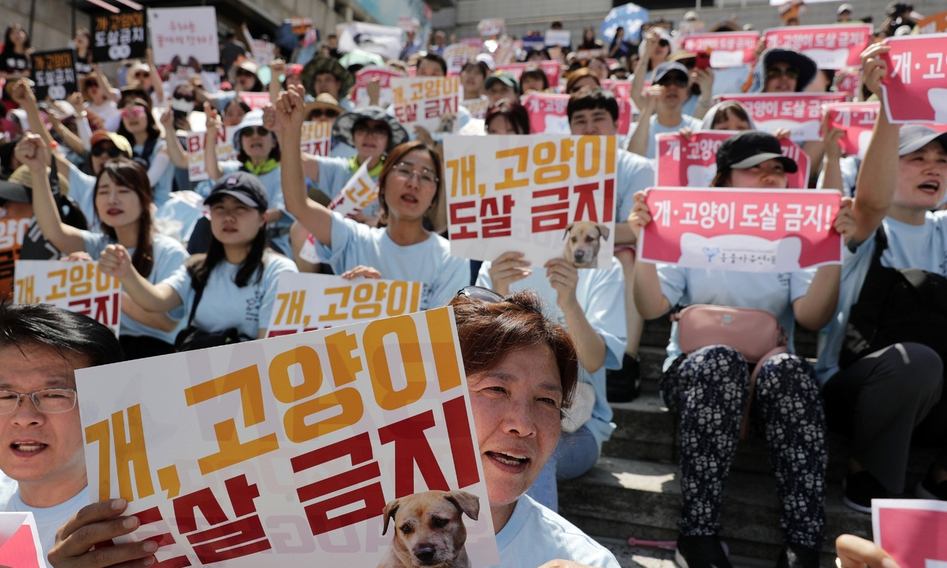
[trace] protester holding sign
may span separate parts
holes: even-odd
[[[418,281],[424,284],[421,303],[422,310],[445,304],[455,291],[470,282],[469,265],[465,260],[450,256],[447,240],[423,228],[424,217],[436,208],[439,199],[443,199],[440,155],[421,143],[413,142],[397,146],[390,153],[378,178],[379,193],[378,199],[387,224],[385,228],[368,227],[334,213],[305,195],[301,155],[289,151],[283,156],[282,187],[288,210],[319,242],[320,257],[328,259],[336,274]],[[281,95],[277,107],[277,134],[284,148],[298,148],[303,114],[303,102],[299,89],[293,89]]]
[[[107,247],[117,243],[131,251],[131,261],[138,271],[153,282],[159,282],[173,274],[188,256],[179,243],[154,231],[152,215],[152,193],[143,168],[135,162],[123,158],[106,161],[96,180],[93,196],[97,216],[101,223],[102,233],[95,233],[74,228],[61,222],[43,165],[49,161],[49,156],[38,135],[29,134],[17,147],[17,154],[33,171],[34,209],[38,224],[44,236],[63,254],[85,251],[94,259],[99,258]],[[127,355],[134,358],[170,353],[181,314],[152,313],[135,302],[126,300],[122,305],[123,317],[121,323],[120,338]]]
[[[891,206],[879,208],[883,219],[850,241],[844,262],[838,311],[826,331],[817,369],[823,388],[830,425],[851,435],[853,440],[845,486],[845,505],[869,513],[872,499],[903,493],[911,440],[923,440],[942,449],[947,448],[947,405],[943,396],[943,362],[947,354],[942,325],[947,321],[943,300],[947,262],[947,215],[942,211],[933,212],[943,200],[947,183],[947,135],[918,125],[899,127],[888,120],[883,101],[858,178],[855,203],[870,198]],[[890,70],[883,57],[890,48],[877,43],[863,53],[863,83],[873,94],[880,94],[880,80]],[[941,452],[917,490],[918,496],[947,500],[947,454]]]
[[[170,196],[174,175],[174,167],[170,160],[162,135],[152,111],[152,107],[149,101],[136,97],[123,98],[119,106],[122,118],[120,126],[116,132],[125,138],[132,144],[133,156],[147,171],[149,182],[153,190],[155,204],[160,207]]]
[[[813,371],[803,359],[786,352],[758,360],[756,385],[748,390],[749,367],[738,345],[721,345],[710,339],[690,353],[683,353],[678,343],[680,326],[674,323],[662,382],[662,395],[669,408],[679,415],[681,434],[681,479],[683,507],[677,553],[690,565],[730,566],[718,535],[723,486],[736,450],[741,419],[750,401],[765,432],[782,498],[781,524],[787,534],[780,565],[818,567],[824,524],[824,486],[826,459],[824,416]],[[641,262],[635,272],[635,301],[642,315],[649,320],[665,314],[675,305],[711,305],[763,309],[777,319],[789,338],[795,322],[816,331],[828,322],[835,308],[839,283],[839,265],[822,266],[816,272],[756,273],[686,268]],[[716,187],[786,188],[788,172],[796,171],[796,163],[782,155],[778,141],[770,135],[747,131],[725,141],[717,153]],[[639,193],[628,223],[636,235],[652,220],[644,195]],[[854,231],[853,215],[843,207],[833,224],[844,235]],[[712,422],[702,418],[712,414]]]
[[[106,327],[85,316],[47,305],[19,305],[1,304],[0,309],[0,378],[0,435],[3,441],[0,459],[0,511],[30,511],[34,515],[45,557],[54,544],[57,530],[92,498],[87,489],[82,430],[78,410],[74,369],[112,363],[122,360],[122,350],[113,333]]]
[[[194,256],[184,265],[179,264],[171,276],[157,282],[146,280],[134,264],[129,251],[120,244],[107,246],[100,260],[100,269],[118,278],[129,297],[146,309],[156,312],[167,312],[183,305],[187,313],[186,328],[176,337],[175,346],[178,350],[210,346],[264,337],[274,302],[279,274],[285,271],[297,271],[291,261],[269,249],[266,244],[266,213],[268,206],[264,188],[256,177],[244,172],[237,172],[226,176],[218,182],[205,202],[210,208],[212,237],[207,254]]]
[[[628,141],[628,150],[651,159],[655,157],[656,146],[655,137],[659,133],[677,132],[684,128],[699,129],[700,121],[696,118],[683,113],[683,106],[687,99],[690,82],[688,70],[682,64],[675,62],[667,62],[658,66],[653,72],[653,86],[648,88],[639,107],[641,113],[634,132]]]

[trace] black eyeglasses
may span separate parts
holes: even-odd
[[[116,147],[109,145],[99,145],[92,148],[91,153],[93,157],[99,157],[107,153],[110,158],[115,158],[119,157],[123,152]]]
[[[330,119],[334,119],[338,117],[340,113],[333,109],[315,109],[310,112],[309,117],[311,119],[320,119],[324,117]]]
[[[262,126],[249,126],[241,130],[241,136],[249,136],[254,135],[261,136],[265,136],[269,135],[270,131]]]
[[[505,301],[505,298],[496,292],[490,289],[484,287],[472,285],[473,286],[467,286],[458,291],[456,295],[458,297],[465,297],[469,299],[490,303],[499,303]]]

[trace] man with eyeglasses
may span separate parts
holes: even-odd
[[[116,362],[122,359],[121,346],[109,329],[87,317],[47,305],[1,305],[0,310],[0,473],[0,512],[33,512],[44,552],[48,552],[54,543],[57,529],[89,501],[82,434],[77,399],[74,371],[80,368]]]

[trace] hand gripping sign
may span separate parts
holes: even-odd
[[[887,73],[881,84],[888,119],[895,123],[924,122],[947,123],[947,33],[913,36],[906,36],[886,39],[885,43],[892,49],[883,56],[887,63]]]
[[[349,280],[334,275],[291,273],[280,275],[275,305],[268,328],[269,337],[333,327],[337,327],[385,317],[392,317],[418,311],[423,285],[419,282],[412,282],[377,279],[365,279]]]
[[[98,270],[96,262],[82,262],[18,260],[15,266],[15,303],[20,304],[46,303],[88,316],[111,329],[117,336],[119,332],[121,312],[121,286],[117,279]]]
[[[490,261],[506,251],[520,251],[533,265],[541,265],[550,259],[564,257],[571,260],[579,268],[594,268],[607,265],[613,253],[617,143],[615,136],[567,136],[534,135],[530,136],[491,136],[487,137],[451,136],[445,138],[445,188],[447,196],[451,255]]]
[[[649,190],[646,200],[653,220],[642,231],[638,252],[640,259],[650,262],[674,264],[687,267],[757,272],[787,272],[841,262],[842,237],[832,228],[841,198],[837,191],[710,188],[655,188]]]
[[[722,142],[739,133],[736,131],[710,130],[712,131],[695,131],[688,139],[677,133],[657,134],[657,186],[700,187],[710,185],[716,173],[716,154]],[[809,157],[799,146],[788,139],[780,138],[783,155],[794,160],[798,166],[797,173],[788,174],[788,187],[805,189],[808,185],[809,173]]]
[[[97,499],[122,497],[130,502],[128,512],[140,518],[141,527],[125,539],[157,541],[159,566],[213,566],[222,568],[338,566],[376,568],[395,545],[390,527],[384,536],[386,502],[436,490],[457,492],[456,520],[466,526],[465,550],[473,567],[497,564],[498,558],[488,499],[474,431],[470,402],[451,308],[443,308],[359,324],[80,370],[76,372],[90,490]]]
[[[870,24],[854,23],[856,24],[837,24],[806,26],[793,26],[768,29],[763,33],[768,48],[778,47],[799,52],[811,58],[820,69],[842,69],[846,67],[860,65],[860,55],[872,38],[873,30]]]
[[[821,140],[822,136],[820,129],[823,104],[845,101],[845,93],[760,93],[758,94],[727,94],[719,96],[719,100],[737,100],[748,112],[759,130],[774,133],[780,129],[788,129],[793,141],[798,142],[813,140]]]
[[[873,499],[872,504],[872,526],[875,543],[884,549],[902,568],[942,568],[947,565],[947,503],[941,501],[908,499]]]

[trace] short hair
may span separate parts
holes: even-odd
[[[522,72],[520,79],[520,86],[525,79],[535,78],[541,81],[543,86],[542,91],[549,89],[549,84],[548,77],[542,69],[538,67],[529,67]]]
[[[616,99],[613,94],[609,91],[598,88],[590,91],[577,93],[569,98],[567,105],[567,114],[570,124],[574,113],[583,110],[603,109],[609,112],[613,120],[618,121],[619,113],[619,107]]]
[[[466,376],[492,369],[508,354],[521,349],[545,345],[552,351],[559,373],[563,396],[562,409],[570,406],[577,381],[578,367],[577,355],[572,341],[562,326],[543,316],[541,300],[534,292],[522,291],[509,296],[498,302],[488,302],[460,295],[454,298],[449,304],[453,309]]]
[[[417,59],[416,64],[416,68],[419,68],[422,62],[425,60],[431,61],[435,63],[440,67],[442,71],[445,76],[447,75],[448,67],[445,59],[441,56],[436,53],[432,52],[425,52],[421,57]]]
[[[506,100],[500,100],[488,108],[484,121],[485,128],[494,118],[502,116],[509,122],[517,134],[530,134],[530,121],[528,112],[523,105],[518,102],[510,102]]]
[[[713,128],[719,123],[727,119],[732,115],[746,122],[749,126],[754,124],[748,113],[739,101],[733,100],[728,100],[720,103],[717,107],[711,122],[711,128]]]
[[[124,359],[120,343],[111,330],[89,317],[47,304],[21,305],[2,303],[0,307],[0,348],[15,346],[22,350],[24,345],[36,345],[51,348],[64,357],[68,355],[77,355],[86,359],[89,367],[118,362]]]
[[[566,93],[571,93],[576,84],[581,80],[587,77],[591,77],[599,88],[601,83],[598,77],[591,72],[587,67],[581,67],[569,73],[566,85]]]
[[[472,60],[468,60],[461,68],[461,73],[465,72],[469,69],[474,69],[485,78],[489,75],[489,67],[485,62],[481,61]]]

